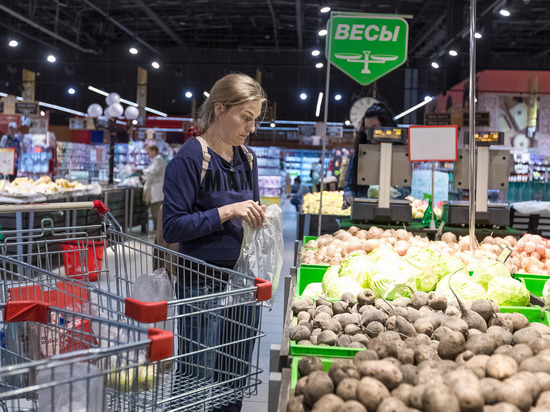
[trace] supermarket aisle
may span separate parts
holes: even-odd
[[[275,299],[272,311],[264,310],[262,318],[262,329],[267,334],[261,341],[259,366],[264,372],[259,376],[262,383],[258,388],[258,395],[248,399],[243,402],[242,412],[268,412],[268,406],[269,366],[269,353],[271,344],[280,344],[282,339],[283,321],[284,297],[284,277],[289,275],[289,270],[293,263],[294,245],[296,226],[296,214],[295,207],[287,201],[282,205],[283,213],[283,224],[285,255],[279,285],[275,295]]]

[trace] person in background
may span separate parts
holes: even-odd
[[[292,188],[292,194],[291,203],[296,207],[296,211],[299,212],[302,204],[303,204],[303,200],[305,193],[309,193],[309,189],[306,185],[302,184],[300,176],[297,176],[294,181]]]
[[[10,122],[8,125],[8,133],[2,136],[0,143],[0,148],[13,148],[15,153],[14,162],[14,173],[8,176],[9,181],[12,182],[17,176],[17,174],[21,149],[21,141],[17,129],[18,127],[16,122]]]
[[[312,186],[312,190],[314,193],[319,191],[319,183],[321,182],[322,178],[321,173],[322,175],[322,167],[321,160],[317,162],[312,164],[312,166],[310,174]]]
[[[342,157],[340,173],[338,179],[338,190],[342,190],[345,186],[345,182],[348,168],[350,160],[349,157],[349,153],[347,149],[343,147],[342,152]]]
[[[202,129],[202,135],[186,140],[176,157],[167,165],[164,186],[163,226],[165,240],[169,243],[179,242],[182,253],[222,268],[233,269],[239,257],[243,240],[243,221],[255,228],[260,227],[265,219],[265,206],[259,204],[258,163],[255,153],[243,143],[255,130],[267,98],[260,84],[245,74],[228,74],[216,82],[199,111]],[[220,346],[220,350],[203,352],[193,356],[201,367],[192,372],[209,384],[210,379],[230,380],[231,374],[240,375],[247,373],[245,363],[249,363],[253,353],[254,333],[259,321],[256,306],[237,305],[215,312],[208,311],[204,314],[182,317],[178,327],[185,339],[177,342],[182,354]],[[223,292],[228,275],[207,267],[203,273],[197,270],[197,264],[186,260],[178,276],[177,295],[181,299]],[[213,411],[241,411],[242,401],[236,399],[229,405]],[[227,383],[237,390],[245,385],[243,379]],[[250,325],[246,333],[240,328],[235,329],[235,324]],[[237,345],[227,346],[238,339],[244,341]]]
[[[396,123],[393,119],[393,115],[384,103],[379,102],[374,104],[367,109],[361,123],[362,125],[356,138],[354,154],[350,160],[346,175],[344,190],[344,199],[342,208],[346,209],[350,207],[354,198],[367,198],[369,185],[357,185],[358,161],[358,153],[359,145],[367,143],[367,129],[378,126],[387,127],[397,127]],[[400,191],[401,196],[403,198],[410,194],[410,189],[403,188]]]
[[[158,215],[161,208],[164,196],[163,191],[165,168],[166,170],[166,162],[163,157],[159,154],[159,149],[155,144],[147,146],[147,152],[150,162],[147,168],[143,170],[143,175],[145,182],[143,191],[144,201],[149,207],[153,221],[153,226],[155,234],[157,230]]]

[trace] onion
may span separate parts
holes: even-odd
[[[370,239],[366,241],[365,246],[365,250],[366,252],[370,252],[380,247],[381,242],[377,239]]]
[[[458,242],[461,251],[468,251],[470,246],[469,240],[469,236],[463,236],[465,237],[461,237]]]
[[[409,239],[410,234],[404,229],[399,229],[395,231],[395,237],[399,240],[405,240]]]
[[[355,226],[351,226],[348,230],[349,233],[354,236],[359,232],[359,228]]]
[[[398,240],[394,246],[394,251],[401,256],[405,256],[409,248],[409,243],[403,240]]]
[[[318,242],[314,240],[310,240],[305,246],[306,248],[313,249],[317,249],[319,247]]]
[[[392,229],[388,229],[382,232],[382,238],[385,238],[394,237],[394,232],[396,232]]]
[[[367,239],[368,237],[367,231],[365,230],[360,230],[356,235],[357,238],[360,239]]]
[[[511,247],[513,247],[515,246],[517,242],[516,238],[510,235],[509,235],[505,237],[504,236],[504,240],[508,241],[510,243]]]
[[[389,245],[393,246],[396,244],[397,240],[397,238],[395,237],[388,237],[385,239],[386,243],[391,244]]]
[[[454,243],[456,243],[456,236],[455,234],[450,232],[446,232],[441,236],[441,240],[449,244]]]
[[[487,236],[483,239],[482,244],[496,244],[496,242],[494,238],[490,236]]]
[[[339,230],[335,236],[338,240],[346,241],[352,238],[354,236],[349,233],[349,232],[341,230]]]

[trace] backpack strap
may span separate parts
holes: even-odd
[[[242,145],[240,146],[246,156],[251,170],[253,170],[253,159],[254,161],[253,155],[247,148],[245,145]]]
[[[197,136],[196,138],[199,142],[201,146],[203,154],[202,168],[201,173],[201,177],[200,182],[202,182],[208,169],[211,158],[211,156],[208,152],[208,146],[205,140],[201,136]]]

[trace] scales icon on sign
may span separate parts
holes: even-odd
[[[363,63],[364,65],[361,74],[370,74],[369,63],[385,63],[389,61],[393,61],[397,60],[399,56],[382,54],[370,55],[371,51],[363,51],[363,55],[356,53],[337,53],[333,55],[339,59],[344,59],[351,63]]]

